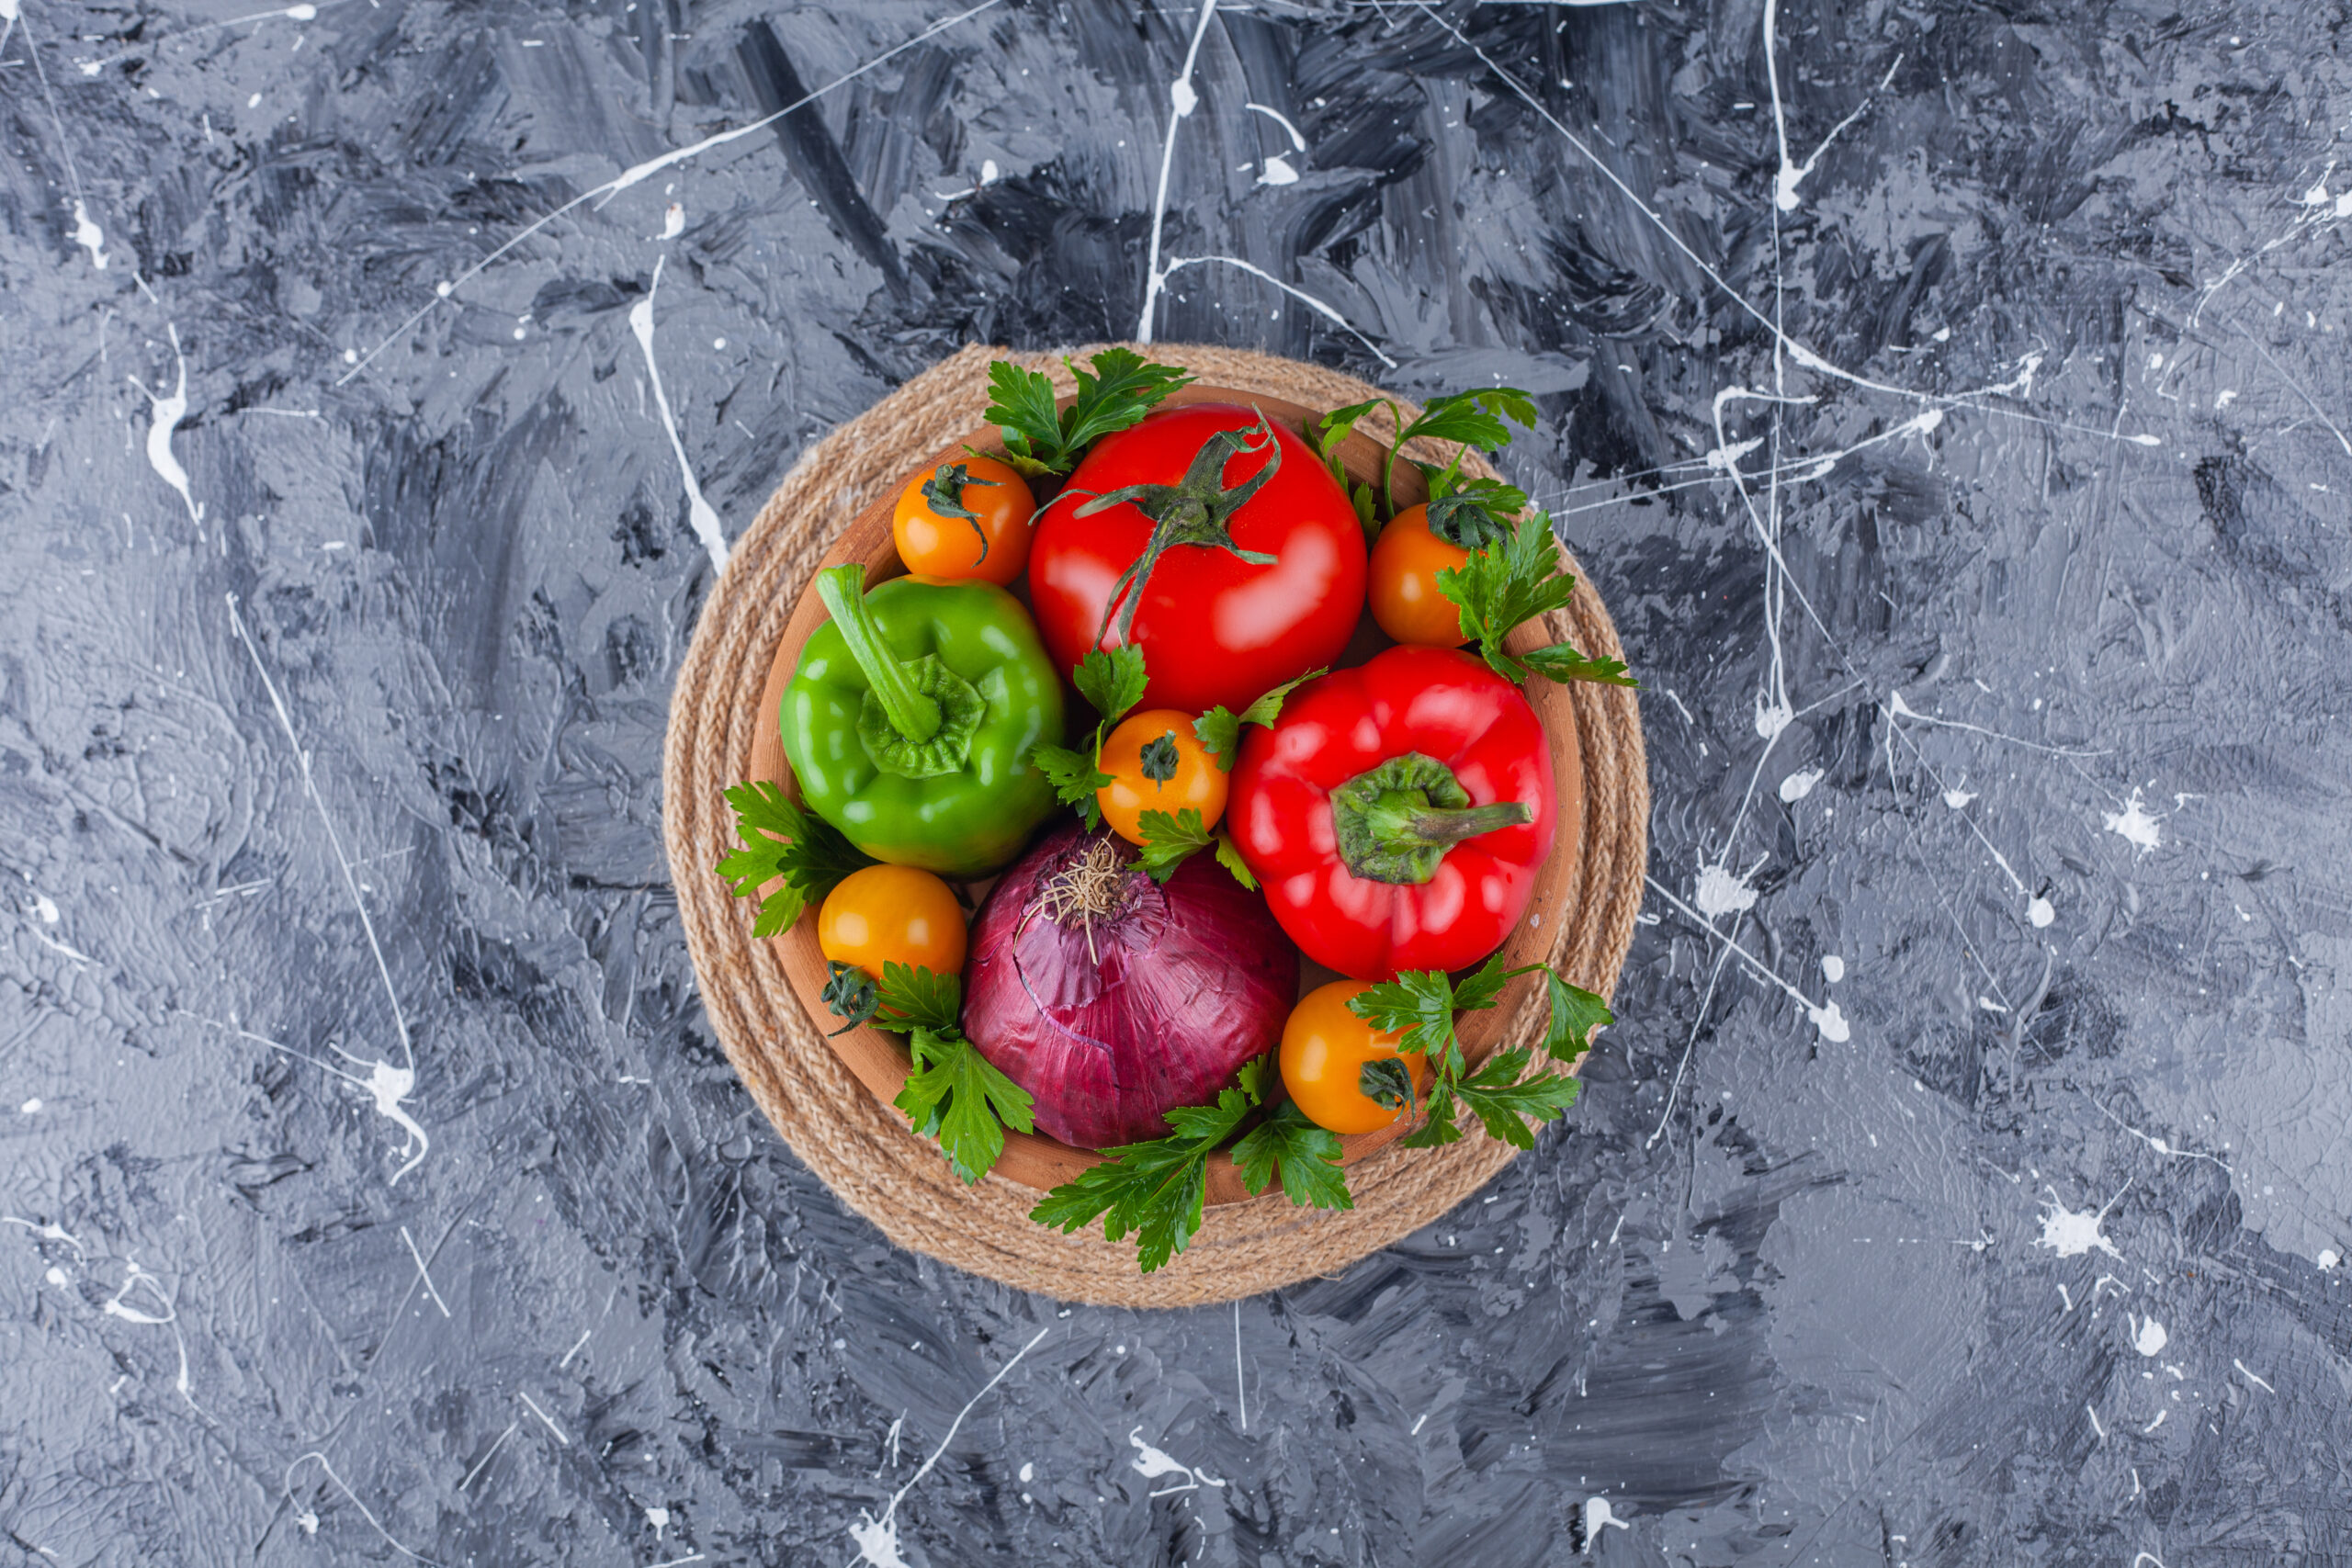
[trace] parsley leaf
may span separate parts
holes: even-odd
[[[1136,863],[1156,881],[1164,885],[1185,859],[1214,842],[1199,809],[1186,807],[1176,814],[1148,810],[1140,813],[1137,823],[1144,836]]]
[[[832,1015],[847,1021],[841,1029],[830,1032],[829,1039],[874,1019],[879,1006],[879,995],[871,977],[859,966],[837,961],[829,962],[829,980],[820,995]]]
[[[1499,480],[1481,478],[1447,480],[1442,487],[1433,479],[1427,514],[1428,528],[1435,536],[1464,550],[1480,550],[1509,536],[1511,519],[1529,505],[1525,493]]]
[[[1353,1209],[1341,1162],[1342,1146],[1339,1135],[1308,1121],[1295,1102],[1286,1101],[1236,1144],[1231,1154],[1251,1195],[1261,1193],[1277,1176],[1293,1203],[1325,1209]]]
[[[1491,1135],[1521,1149],[1533,1146],[1533,1135],[1523,1118],[1531,1116],[1543,1122],[1555,1120],[1577,1100],[1578,1081],[1566,1075],[1541,1073],[1524,1077],[1531,1054],[1521,1046],[1496,1052],[1474,1077],[1457,1081],[1453,1087],[1465,1107],[1476,1116]]]
[[[1402,425],[1383,463],[1382,495],[1391,517],[1396,511],[1393,484],[1395,461],[1408,442],[1417,437],[1454,442],[1489,451],[1509,444],[1512,435],[1503,421],[1504,415],[1532,430],[1537,418],[1537,408],[1530,395],[1517,389],[1497,387],[1430,399],[1420,417]],[[1392,403],[1392,419],[1398,418]]]
[[[1136,1234],[1139,1267],[1144,1273],[1155,1271],[1187,1247],[1201,1224],[1209,1154],[1238,1127],[1255,1107],[1253,1099],[1238,1088],[1227,1088],[1213,1107],[1180,1107],[1166,1113],[1172,1134],[1163,1138],[1104,1150],[1107,1159],[1053,1190],[1030,1212],[1032,1220],[1070,1234],[1102,1217],[1105,1239],[1115,1242]]]
[[[1473,553],[1462,568],[1442,570],[1435,575],[1440,592],[1459,607],[1463,629],[1478,642],[1480,653],[1494,671],[1516,683],[1537,672],[1554,679],[1586,679],[1631,685],[1619,660],[1588,659],[1566,645],[1558,645],[1521,657],[1504,651],[1504,637],[1520,624],[1554,610],[1565,608],[1574,595],[1575,579],[1559,571],[1557,548],[1546,513],[1533,511],[1521,516],[1503,539]]]
[[[1402,1032],[1396,1045],[1400,1054],[1422,1053],[1442,1080],[1462,1071],[1462,1060],[1453,1028],[1454,991],[1443,971],[1404,971],[1392,981],[1372,985],[1348,1001],[1349,1010],[1383,1032]]]
[[[1053,785],[1061,803],[1078,808],[1085,818],[1090,831],[1099,827],[1101,818],[1097,792],[1114,781],[1099,769],[1094,756],[1059,746],[1040,745],[1031,753],[1033,762]]]
[[[1067,359],[1078,390],[1069,410],[1061,411],[1049,377],[1000,359],[989,366],[991,400],[983,416],[998,426],[1005,446],[1004,460],[1025,474],[1066,473],[1074,468],[1084,448],[1103,435],[1134,425],[1170,393],[1193,379],[1182,369],[1152,363],[1125,348],[1112,348],[1093,356],[1091,376]]]
[[[977,1047],[956,1032],[915,1027],[910,1043],[915,1069],[894,1103],[910,1117],[920,1132],[935,1137],[954,1170],[967,1185],[978,1182],[1002,1153],[1007,1126],[1024,1133],[1034,1131],[1033,1098],[983,1056]]]
[[[900,1032],[925,1030],[937,1033],[951,1033],[958,1028],[962,993],[960,976],[955,974],[938,975],[924,967],[886,962],[879,994],[880,1011],[873,1021],[877,1027]]]
[[[1257,891],[1259,885],[1241,854],[1228,829],[1221,824],[1216,832],[1215,856],[1217,862],[1228,871],[1245,890]]]
[[[735,812],[743,846],[722,860],[714,869],[730,883],[734,896],[756,898],[754,937],[770,937],[792,926],[809,902],[820,901],[850,873],[876,863],[855,848],[837,829],[791,798],[773,781],[754,781],[731,786],[723,793]],[[762,896],[759,889],[781,876],[784,885]]]
[[[1613,1012],[1600,996],[1567,983],[1548,970],[1546,974],[1550,1018],[1544,1043],[1547,1053],[1555,1060],[1572,1064],[1589,1049],[1592,1031],[1615,1021]]]
[[[1529,973],[1544,972],[1551,1013],[1544,1045],[1553,1059],[1571,1064],[1589,1048],[1591,1031],[1614,1020],[1603,998],[1568,984],[1539,964],[1506,969],[1498,953],[1457,985],[1437,971],[1403,971],[1394,981],[1370,987],[1349,1001],[1350,1010],[1382,1031],[1405,1031],[1399,1051],[1423,1051],[1434,1072],[1424,1125],[1400,1141],[1405,1147],[1431,1147],[1458,1140],[1463,1134],[1455,1120],[1456,1102],[1469,1110],[1493,1136],[1524,1149],[1533,1144],[1524,1118],[1553,1121],[1576,1102],[1579,1085],[1566,1074],[1527,1074],[1532,1052],[1518,1045],[1497,1052],[1474,1074],[1468,1072],[1453,1026],[1454,1012],[1493,1007],[1510,979]],[[1396,1089],[1385,1072],[1375,1085],[1374,1070],[1397,1065],[1376,1060],[1362,1069],[1363,1092],[1386,1105]]]
[[[1106,651],[1099,649],[1090,651],[1071,673],[1078,691],[1096,710],[1103,726],[1115,723],[1140,701],[1149,682],[1144,656],[1138,648],[1125,646]]]
[[[1318,667],[1261,694],[1238,716],[1222,705],[1211,708],[1193,722],[1194,734],[1224,772],[1230,773],[1238,758],[1241,727],[1247,723],[1271,728],[1277,722],[1285,701],[1299,685],[1328,673],[1328,667]]]

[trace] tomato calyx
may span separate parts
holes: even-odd
[[[972,476],[962,463],[939,464],[931,479],[924,480],[920,489],[926,503],[937,516],[960,518],[968,521],[980,540],[980,553],[977,561],[986,561],[989,540],[977,513],[965,505],[963,498],[966,488],[974,485],[1001,489],[1000,481]]]
[[[1144,552],[1114,581],[1105,606],[1102,633],[1109,631],[1114,615],[1121,642],[1127,640],[1148,579],[1160,556],[1170,547],[1185,544],[1223,549],[1249,565],[1276,565],[1275,554],[1239,547],[1229,532],[1232,516],[1279,470],[1282,451],[1261,411],[1254,427],[1215,432],[1197,450],[1182,480],[1177,484],[1148,483],[1125,486],[1098,495],[1075,509],[1073,515],[1085,518],[1122,503],[1133,503],[1154,525]],[[1268,460],[1252,478],[1230,489],[1224,484],[1224,469],[1234,456],[1265,451]]]
[[[1447,765],[1424,754],[1408,752],[1388,759],[1332,790],[1330,799],[1339,856],[1355,877],[1393,885],[1422,885],[1433,878],[1447,851],[1467,839],[1533,820],[1533,812],[1517,800],[1473,807],[1468,793]]]
[[[1408,1119],[1417,1113],[1417,1098],[1411,1072],[1401,1056],[1384,1056],[1364,1062],[1359,1071],[1359,1089],[1365,1097],[1384,1108],[1403,1112]]]
[[[874,981],[860,966],[837,960],[829,963],[829,979],[820,995],[832,1015],[848,1021],[840,1029],[829,1032],[828,1038],[835,1037],[874,1019],[879,1009],[879,995]]]

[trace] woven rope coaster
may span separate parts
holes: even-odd
[[[752,1097],[802,1161],[898,1245],[1025,1291],[1091,1304],[1172,1307],[1225,1303],[1337,1270],[1429,1224],[1483,1186],[1516,1152],[1478,1131],[1437,1150],[1385,1146],[1347,1168],[1355,1209],[1333,1213],[1294,1207],[1277,1188],[1251,1201],[1213,1206],[1187,1251],[1150,1276],[1138,1274],[1132,1240],[1111,1245],[1097,1231],[1068,1236],[1028,1221],[1038,1192],[993,1175],[970,1189],[842,1063],[797,1001],[770,943],[752,938],[752,912],[710,869],[733,846],[734,826],[721,792],[747,776],[756,728],[775,719],[759,709],[763,686],[786,622],[827,547],[865,506],[903,483],[912,459],[948,445],[982,422],[989,361],[1007,357],[1071,386],[1059,355],[1016,355],[973,344],[922,374],[807,451],[738,543],[700,617],[673,698],[663,766],[664,834],[672,874],[706,1011]],[[1585,773],[1583,841],[1550,962],[1569,981],[1610,996],[1632,940],[1642,893],[1649,798],[1637,701],[1629,690],[1577,682],[1571,689]],[[1318,367],[1234,349],[1155,344],[1138,351],[1192,370],[1201,381],[1329,409],[1382,395],[1370,385]],[[1580,581],[1560,630],[1589,655],[1623,657],[1608,612],[1570,561]],[[1508,1042],[1533,1043],[1544,1024],[1540,989],[1508,1029]]]

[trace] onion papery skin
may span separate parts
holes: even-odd
[[[1001,877],[974,923],[963,1018],[964,1032],[989,1061],[1034,1096],[1035,1129],[1073,1147],[1102,1148],[1164,1136],[1170,1108],[1213,1103],[1244,1062],[1274,1049],[1296,994],[1299,955],[1259,896],[1244,889],[1205,852],[1183,863],[1163,886],[1132,865],[1132,850],[1109,833],[1089,834],[1074,823],[1047,836]],[[1122,867],[1109,910],[1086,925],[1074,916],[1059,922],[1046,908],[1046,890],[1096,843],[1113,844]]]

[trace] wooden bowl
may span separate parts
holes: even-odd
[[[1540,678],[1524,689],[1550,739],[1558,806],[1555,843],[1539,874],[1525,919],[1501,950],[1508,965],[1545,963],[1562,910],[1563,893],[1581,851],[1584,782],[1574,716],[1566,687]],[[762,697],[750,776],[797,790],[782,748],[778,717],[781,697],[808,636],[828,618],[812,585],[800,597],[775,652]],[[831,1046],[852,1071],[886,1106],[896,1100],[911,1069],[907,1047],[899,1037],[867,1025],[831,1036]],[[846,562],[864,563],[868,587],[906,572],[896,554],[891,525],[896,493],[881,496],[859,513],[823,558],[819,570]],[[1100,1155],[1045,1136],[1010,1132],[994,1172],[1035,1189],[1051,1189],[1100,1161]],[[793,927],[770,939],[805,1011],[823,1033],[831,1019],[822,997],[829,968],[816,939],[817,911],[813,905]],[[1466,1057],[1474,1067],[1498,1046],[1503,1029],[1540,977],[1530,974],[1512,980],[1495,1007],[1464,1015],[1457,1027]],[[1323,412],[1234,389],[1192,385],[1172,393],[1161,406],[1218,401],[1251,405],[1304,436]],[[1358,433],[1339,449],[1351,477],[1377,484],[1387,446]],[[1250,1196],[1229,1155],[1220,1152],[1208,1161],[1206,1202],[1240,1202]],[[991,454],[1003,450],[996,427],[981,426],[958,442],[906,468],[910,476],[959,457],[966,445]],[[1411,1129],[1403,1118],[1385,1129],[1342,1137],[1343,1160],[1352,1164]],[[1358,663],[1388,644],[1366,613],[1343,661]],[[1419,470],[1400,462],[1396,478],[1399,504],[1411,505],[1426,498]],[[1558,634],[1532,622],[1510,634],[1506,646],[1521,652],[1556,640]]]

